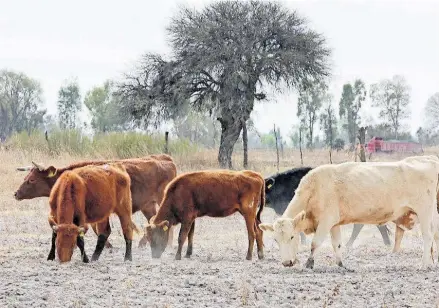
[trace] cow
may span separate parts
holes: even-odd
[[[263,260],[263,235],[258,226],[261,221],[260,216],[265,204],[265,195],[264,180],[259,173],[247,170],[241,171],[219,170],[208,170],[183,174],[177,177],[167,186],[164,198],[156,214],[146,228],[146,232],[151,248],[152,258],[160,258],[165,249],[168,233],[168,227],[181,223],[180,233],[178,239],[178,249],[174,259],[181,260],[182,245],[188,237],[188,245],[186,255],[188,259],[193,253],[193,240],[196,218],[204,216],[215,217],[225,217],[238,212],[244,217],[248,233],[248,249],[246,259],[251,261],[255,238],[257,244],[258,258]]]
[[[411,211],[415,213],[419,220],[424,242],[422,266],[427,267],[433,264],[430,253],[433,241],[433,232],[435,225],[433,218],[436,212],[436,195],[438,191],[439,159],[421,159],[413,158],[394,162],[349,162],[336,165],[322,165],[309,172],[301,181],[292,200],[283,215],[273,223],[260,224],[260,229],[271,232],[279,246],[283,266],[293,266],[297,261],[298,234],[302,231],[306,234],[315,233],[311,245],[311,253],[306,263],[306,268],[314,268],[314,254],[322,243],[327,233],[331,234],[333,248],[335,252],[337,265],[343,267],[341,252],[341,237],[340,226],[352,223],[373,224],[381,225],[390,221],[394,221]]]
[[[31,199],[38,197],[49,197],[52,188],[57,180],[64,172],[89,165],[100,165],[113,162],[121,162],[126,168],[131,180],[132,209],[134,213],[141,211],[148,221],[155,214],[159,204],[162,200],[166,185],[176,176],[177,172],[176,166],[170,156],[165,154],[159,155],[151,155],[143,158],[135,159],[92,161],[84,161],[73,164],[63,168],[55,168],[54,166],[44,167],[33,162],[34,167],[30,171],[14,195],[16,200]],[[139,247],[144,247],[148,241],[145,234],[139,242]],[[171,245],[173,238],[173,231],[172,229],[168,244]],[[28,170],[28,167],[16,168],[21,170]],[[92,225],[93,230],[97,235],[96,226]],[[107,241],[106,246],[111,248],[111,244]]]
[[[290,202],[294,196],[295,191],[299,184],[302,177],[312,170],[312,167],[299,167],[275,174],[265,179],[266,201],[266,206],[273,208],[276,214],[282,215]],[[362,224],[354,224],[353,230],[350,238],[345,247],[351,247],[364,225]],[[385,245],[390,247],[389,230],[385,224],[384,226],[377,226],[377,227],[381,234]],[[304,233],[300,233],[302,244],[306,244],[306,238]]]
[[[66,171],[62,173],[51,190],[49,198],[50,212],[48,220],[52,230],[52,244],[48,260],[55,260],[55,247],[60,262],[70,262],[76,244],[80,250],[83,262],[88,263],[89,261],[84,249],[84,234],[87,230],[87,224],[97,224],[98,238],[95,250],[92,256],[92,261],[97,261],[111,232],[109,221],[110,214],[114,213],[119,217],[126,244],[125,261],[132,261],[132,243],[133,229],[138,231],[132,220],[131,195],[130,185],[132,180],[126,171],[125,166],[119,163],[96,166],[91,165]]]

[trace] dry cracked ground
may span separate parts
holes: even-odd
[[[202,218],[197,221],[195,236],[194,254],[191,259],[174,260],[176,242],[172,249],[167,249],[161,259],[151,259],[149,247],[141,249],[136,247],[140,236],[136,236],[132,263],[123,263],[124,243],[117,217],[112,217],[113,232],[110,238],[114,246],[112,250],[105,250],[97,263],[85,264],[80,262],[78,249],[69,265],[46,261],[50,243],[50,229],[47,223],[48,204],[46,198],[17,202],[11,198],[12,190],[0,193],[0,307],[238,307],[242,306],[275,307],[437,307],[439,298],[438,293],[439,280],[437,268],[427,271],[420,270],[422,242],[418,229],[406,233],[401,254],[393,254],[384,245],[377,229],[373,226],[365,226],[351,252],[344,252],[345,264],[356,272],[350,273],[336,267],[329,238],[318,253],[314,270],[303,269],[309,250],[310,237],[299,256],[302,263],[294,268],[285,268],[280,264],[277,246],[269,236],[264,235],[266,259],[259,261],[254,252],[254,261],[246,261],[247,238],[244,221],[239,214],[220,219]],[[96,239],[91,229],[86,236],[86,247],[88,254],[92,254]],[[271,221],[275,216],[271,209],[264,209],[263,221]],[[344,243],[348,240],[352,226],[345,226],[342,231]],[[139,226],[143,226],[145,219],[137,213],[133,218]]]

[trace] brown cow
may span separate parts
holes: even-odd
[[[88,262],[88,258],[85,252],[83,235],[86,230],[86,224],[93,224],[97,223],[98,239],[95,251],[92,257],[92,261],[98,260],[107,239],[111,232],[109,221],[110,213],[116,213],[120,220],[126,244],[125,260],[132,261],[132,245],[133,227],[137,232],[137,229],[132,221],[131,196],[130,186],[131,182],[130,177],[121,163],[96,166],[88,166],[65,172],[60,176],[51,191],[49,202],[51,210],[48,221],[53,230],[52,244],[48,260],[55,260],[55,245],[60,262],[66,262],[71,260],[74,248],[77,245],[81,252],[83,262]]]
[[[115,161],[86,161],[73,164],[64,168],[56,168],[52,166],[46,168],[34,163],[34,167],[25,178],[24,181],[14,195],[17,200],[30,199],[38,197],[48,197],[52,188],[57,180],[65,171],[72,170],[89,165],[100,165],[111,162],[120,162],[126,167],[131,179],[131,184],[132,206],[133,214],[140,210],[148,220],[155,214],[158,206],[162,200],[166,185],[175,177],[177,172],[176,167],[169,155],[162,154],[160,155],[153,155],[138,159],[127,159]],[[140,240],[139,247],[145,246],[147,241],[146,235]],[[95,224],[91,226],[97,235]],[[169,241],[170,246],[172,242],[172,231]],[[26,170],[29,168],[17,168],[20,170]],[[111,244],[107,243],[107,247],[111,247]]]
[[[264,180],[260,174],[252,171],[247,171],[211,170],[188,173],[179,176],[169,183],[166,189],[164,198],[157,213],[146,228],[146,233],[151,246],[152,258],[159,258],[165,249],[168,236],[168,227],[181,223],[181,227],[178,242],[178,248],[175,259],[180,260],[183,243],[188,237],[188,245],[186,257],[192,256],[195,219],[202,216],[219,217],[225,217],[239,211],[245,218],[248,234],[249,246],[248,244],[247,260],[251,260],[255,238],[256,238],[259,259],[263,259],[263,245],[262,232],[259,228],[260,218],[265,202],[265,191]]]

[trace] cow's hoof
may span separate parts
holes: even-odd
[[[260,260],[264,259],[264,255],[263,251],[258,251],[258,257]]]
[[[309,258],[306,263],[305,267],[311,269],[313,269],[314,265],[314,260],[313,258]]]
[[[176,255],[175,258],[175,260],[181,260],[181,255]]]
[[[89,263],[90,262],[88,257],[86,255],[82,257],[84,258],[82,259],[83,261],[83,263]]]
[[[128,256],[130,257],[125,257],[124,259],[125,263],[126,261],[130,261],[131,263],[132,259],[132,256]]]
[[[47,259],[49,261],[53,261],[55,258],[55,256],[49,255]]]
[[[348,272],[354,272],[354,270],[352,269],[350,269],[344,266],[342,262],[341,261],[337,263],[338,266],[342,268]]]
[[[248,261],[252,260],[252,256],[251,255],[247,255],[246,258],[246,260],[250,260]]]
[[[293,261],[289,260],[290,261],[282,262],[282,265],[285,267],[292,267],[294,265]]]

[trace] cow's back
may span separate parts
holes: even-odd
[[[300,168],[296,168],[280,173],[274,175],[270,177],[275,181],[271,188],[265,187],[266,193],[267,206],[273,208],[275,212],[279,215],[283,214],[292,198],[294,197],[295,191],[299,185],[302,178],[313,168],[309,167],[302,167]]]
[[[344,217],[363,217],[363,223],[377,223],[376,215],[380,215],[381,219],[388,221],[390,217],[402,215],[407,209],[420,202],[419,196],[431,189],[436,189],[432,192],[436,196],[439,168],[437,162],[429,160],[414,160],[406,161],[402,160],[397,162],[347,163],[336,165],[323,165],[312,170],[302,180],[296,193],[308,193],[310,198],[309,204],[310,210],[319,212],[324,207],[332,207],[339,209],[342,222]]]
[[[111,166],[113,164],[105,164],[98,166],[88,166],[74,170],[83,181],[85,185],[86,189],[85,204],[86,202],[86,213],[90,222],[94,222],[93,217],[104,217],[109,211],[111,212],[115,209],[117,204],[130,193],[130,178],[122,165]]]
[[[198,216],[208,215],[214,217],[220,217],[229,215],[239,208],[240,200],[240,196],[251,191],[260,194],[264,184],[264,180],[260,174],[252,171],[245,171],[241,172],[224,170],[216,170],[214,171],[203,171],[188,173],[181,175],[176,178],[167,186],[166,191],[167,206],[177,206],[181,212],[187,207],[196,212]]]
[[[161,203],[166,185],[176,176],[176,165],[171,161],[167,161],[165,160],[161,161],[153,159],[149,160],[144,160],[140,159],[136,160],[132,159],[132,160],[122,162],[127,171],[131,179],[131,191],[132,197],[133,213],[139,210],[147,204]]]

